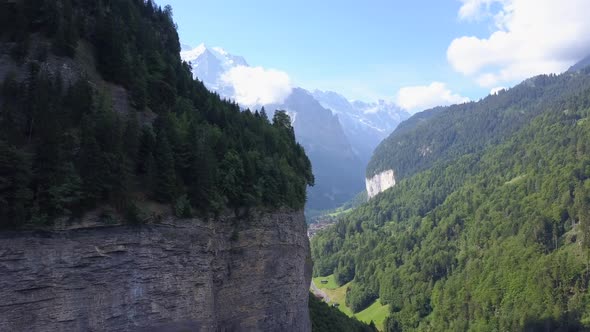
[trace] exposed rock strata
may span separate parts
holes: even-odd
[[[249,221],[228,219],[206,222],[195,220],[167,220],[165,224],[137,227],[118,226],[49,232],[0,232],[0,331],[159,331],[163,329],[170,331],[310,331],[310,324],[307,303],[311,275],[309,249],[303,212],[256,215]]]

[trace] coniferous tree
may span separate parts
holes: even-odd
[[[22,226],[29,218],[30,214],[29,207],[33,198],[33,193],[29,190],[29,185],[32,179],[30,156],[9,145],[0,139],[0,228]]]
[[[102,197],[102,188],[101,169],[103,166],[100,156],[101,156],[101,151],[95,135],[95,131],[93,126],[89,117],[85,117],[82,121],[80,156],[79,166],[84,190],[84,199],[87,205],[94,206],[98,199]]]
[[[156,168],[156,174],[154,196],[156,199],[162,202],[170,202],[176,197],[176,179],[174,162],[172,149],[171,148],[166,135],[163,131],[157,133],[156,144],[156,148],[154,157]]]
[[[220,165],[221,176],[219,177],[220,182],[219,186],[223,194],[227,199],[228,203],[233,204],[236,208],[242,204],[242,197],[243,189],[241,185],[244,177],[244,170],[242,162],[238,154],[231,149],[225,156]]]

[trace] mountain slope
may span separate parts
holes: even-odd
[[[407,119],[410,115],[392,103],[389,103],[382,100],[376,103],[367,103],[359,101],[350,102],[343,96],[335,92],[314,90],[313,93],[314,98],[319,101],[322,106],[330,110],[336,114],[353,149],[360,159],[364,166],[367,164],[376,146],[385,138],[403,121]]]
[[[391,165],[405,166],[402,180],[395,186],[347,215],[333,227],[317,234],[311,241],[315,275],[335,274],[341,284],[352,281],[347,300],[351,307],[361,310],[378,297],[382,303],[390,305],[391,315],[386,324],[388,331],[437,330],[581,330],[590,328],[587,264],[590,258],[590,143],[590,83],[587,72],[574,75],[543,76],[525,81],[512,95],[487,98],[477,103],[435,110],[425,119],[399,127],[392,136],[394,146],[382,147],[380,157],[388,156]],[[411,144],[409,138],[423,134],[433,144],[448,137],[444,129],[455,131],[444,149],[438,150],[439,158],[428,163],[417,163],[416,168],[400,163],[383,152],[388,150],[396,156],[405,156],[397,150],[410,151],[402,143]],[[475,124],[487,121],[479,130],[480,139],[470,146],[461,137],[473,129],[464,128],[464,124]],[[502,124],[508,119],[518,122],[518,128]],[[490,107],[504,101],[502,108]],[[507,96],[522,96],[509,101]],[[441,124],[440,128],[429,118]],[[445,125],[459,121],[455,126]]]
[[[366,175],[368,179],[382,171],[393,170],[398,181],[430,167],[437,162],[450,161],[466,153],[477,152],[489,145],[501,142],[546,109],[548,105],[553,105],[557,98],[574,95],[586,87],[590,80],[586,73],[565,73],[559,76],[551,75],[543,75],[532,78],[506,91],[502,91],[496,95],[491,95],[476,103],[470,103],[434,109],[424,114],[416,115],[395,131],[377,147],[373,156],[367,167]]]
[[[590,66],[590,55],[589,55],[572,66],[568,69],[569,72],[573,72],[580,71],[584,69],[589,66]]]

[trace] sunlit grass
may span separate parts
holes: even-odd
[[[350,308],[345,305],[347,287],[352,283],[348,283],[339,287],[335,281],[333,275],[328,276],[312,278],[316,286],[326,293],[326,294],[330,299],[330,304],[338,303],[339,305],[338,309],[350,317],[356,317],[357,319],[366,323],[373,321],[379,330],[383,331],[383,324],[385,319],[389,313],[389,305],[382,305],[378,299],[371,305],[362,311],[354,314]],[[321,283],[322,280],[327,280],[326,284]]]

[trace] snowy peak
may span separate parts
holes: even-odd
[[[220,47],[215,47],[211,48],[211,50],[225,65],[225,66],[229,68],[237,66],[249,66],[245,59],[241,56],[232,55]]]
[[[209,47],[202,43],[194,48],[181,51],[181,58],[185,61],[190,62],[193,66],[198,65],[204,60],[211,61],[210,57],[214,57],[222,66],[226,71],[237,66],[248,66],[248,64],[242,56],[233,55],[229,53],[221,47]]]
[[[182,48],[181,55],[182,60],[189,62],[193,61],[199,58],[207,49],[204,43],[201,43],[201,44],[194,48],[190,48],[190,46],[183,44]]]
[[[222,80],[223,74],[236,67],[241,66],[249,66],[243,57],[233,55],[220,47],[209,47],[202,42],[198,47],[185,49],[185,44],[181,53],[181,58],[191,64],[194,77],[200,80],[211,90],[216,91],[225,95],[232,95],[233,91],[231,87],[225,86]]]
[[[315,90],[312,95],[321,103],[323,107],[331,109],[335,113],[340,114],[342,119],[345,121],[343,116],[350,117],[354,119],[356,123],[366,126],[383,133],[385,135],[389,134],[400,122],[408,118],[409,114],[401,109],[393,103],[384,100],[380,100],[376,102],[369,103],[360,101],[349,101],[344,96],[332,91],[325,91]]]
[[[317,89],[312,92],[314,97],[321,103],[323,107],[331,109],[335,113],[358,114],[358,112],[344,96],[338,93],[331,91],[322,91]]]
[[[313,97],[325,108],[330,109],[333,113],[337,114],[344,130],[351,143],[353,149],[363,162],[368,162],[374,148],[404,120],[408,118],[409,114],[392,103],[382,100],[373,103],[369,103],[358,101],[352,102],[348,100],[340,94],[332,91],[327,91],[313,90]]]

